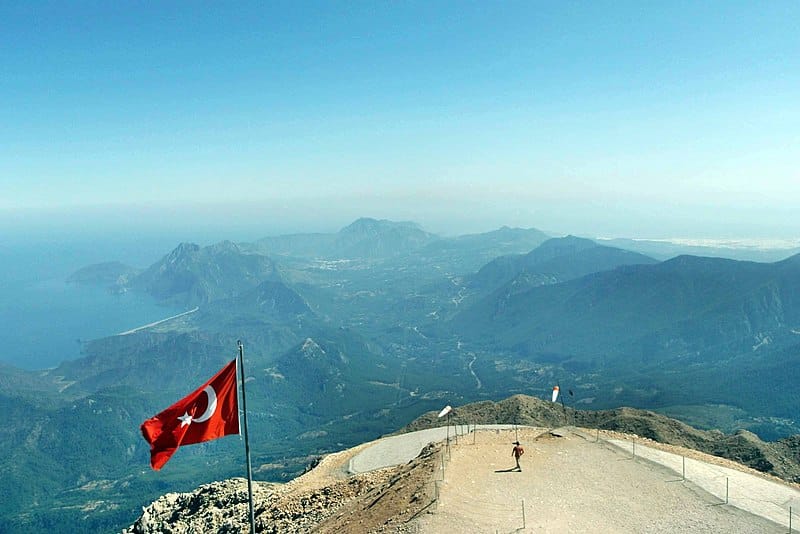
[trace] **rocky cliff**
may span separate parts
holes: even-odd
[[[287,484],[254,483],[254,512],[257,533],[404,532],[406,523],[424,510],[432,502],[431,481],[437,463],[440,447],[429,446],[410,464],[347,477],[342,468],[359,447],[327,456],[310,471]],[[142,516],[122,534],[184,534],[200,532],[239,533],[248,531],[248,495],[246,479],[233,479],[201,486],[189,493],[169,493],[143,509]]]

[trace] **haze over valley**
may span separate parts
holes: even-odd
[[[792,482],[800,481],[800,398],[796,393],[800,370],[800,51],[798,3],[439,3],[367,4],[302,2],[148,6],[93,2],[0,4],[0,388],[0,532],[119,532],[160,496],[243,475],[242,440],[232,437],[180,448],[161,472],[148,469],[149,449],[139,430],[141,423],[204,383],[243,348],[254,473],[260,481],[287,482],[327,455],[411,426],[447,405],[488,425],[497,422],[547,427],[571,421],[688,445]],[[544,400],[560,385],[562,409]]]
[[[133,302],[151,302],[162,315],[126,325],[107,335],[81,342],[81,356],[65,358],[41,372],[5,366],[2,395],[11,416],[6,446],[15,452],[4,461],[10,502],[27,513],[6,515],[10,529],[63,524],[88,517],[70,505],[89,498],[102,503],[90,521],[125,522],[141,500],[184,485],[237,475],[237,440],[213,442],[180,452],[182,467],[162,473],[142,471],[149,450],[137,432],[138,423],[203,380],[234,355],[238,339],[246,346],[252,441],[259,478],[282,481],[302,470],[312,455],[354,445],[395,430],[422,413],[447,403],[458,404],[522,394],[545,398],[556,383],[569,390],[569,405],[595,410],[631,406],[659,411],[699,426],[732,432],[746,428],[771,441],[799,433],[793,371],[800,347],[800,250],[771,250],[787,257],[770,263],[687,255],[660,260],[642,253],[575,236],[552,237],[539,230],[504,227],[488,232],[444,238],[413,223],[361,218],[336,232],[276,235],[245,242],[222,241],[207,245],[180,243],[149,266],[131,266],[115,260],[84,265],[61,282],[78,294],[106,294],[113,308],[105,301],[82,301],[78,318],[118,317]],[[107,436],[100,451],[94,436]],[[47,509],[24,503],[45,502]]]

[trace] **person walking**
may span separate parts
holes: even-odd
[[[519,461],[520,457],[524,454],[524,448],[520,444],[520,442],[516,441],[512,450],[512,455],[515,459],[516,463],[516,469],[521,472],[521,467]]]

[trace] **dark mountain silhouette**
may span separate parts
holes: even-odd
[[[68,283],[92,285],[101,285],[113,289],[125,288],[135,276],[139,274],[142,270],[124,264],[120,262],[115,261],[90,265],[80,269],[67,278]]]
[[[335,241],[335,246],[338,253],[345,257],[376,258],[399,255],[419,248],[436,239],[434,235],[424,231],[416,223],[361,218],[344,228],[339,232]]]
[[[472,286],[486,292],[493,291],[509,283],[515,292],[531,287],[562,282],[583,276],[591,273],[609,270],[622,265],[643,264],[654,264],[656,260],[640,254],[612,247],[600,245],[590,240],[571,236],[549,239],[527,254],[502,256],[490,262],[469,279]]]
[[[276,323],[293,321],[297,316],[312,313],[304,299],[295,291],[279,280],[268,280],[261,283],[255,288],[235,297],[216,301],[204,307],[201,316],[211,316],[215,319],[225,316],[246,317],[250,320],[257,320]]]
[[[668,240],[658,240],[615,238],[601,240],[604,244],[638,252],[661,260],[665,260],[682,255],[687,255],[724,258],[749,261],[765,262],[769,263],[783,260],[790,256],[800,253],[798,246],[788,248],[784,245],[777,248],[754,246],[725,246],[713,241],[693,243],[672,242]]]
[[[549,236],[534,228],[515,228],[503,227],[496,230],[479,234],[469,234],[451,238],[440,238],[419,249],[410,259],[415,263],[432,263],[445,272],[457,274],[467,274],[475,271],[488,262],[500,256],[523,253],[537,247],[547,240]]]
[[[66,361],[47,374],[69,385],[63,391],[69,394],[95,391],[118,386],[129,386],[138,391],[154,392],[179,391],[194,382],[202,383],[235,355],[236,338],[194,330],[193,331],[164,333],[144,331],[127,335],[104,338],[89,342],[84,349],[84,357],[77,360]]]
[[[166,256],[133,279],[131,284],[134,288],[144,290],[158,299],[172,303],[190,305],[204,304],[216,300],[233,297],[257,286],[266,280],[279,281],[280,277],[272,260],[265,256],[245,253],[236,245],[228,241],[224,241],[217,244],[202,248],[194,244],[183,243]]]
[[[624,357],[628,359],[654,360],[664,356],[694,358],[755,351],[761,346],[797,339],[791,329],[800,326],[800,268],[796,257],[772,265],[711,258],[682,256],[659,264],[624,266],[558,284],[544,286],[513,294],[496,293],[455,317],[453,327],[466,337],[490,339],[499,346],[515,348],[524,352],[549,351],[568,353],[586,359]]]
[[[292,412],[296,410],[303,414],[314,416],[344,415],[355,412],[372,410],[375,406],[391,403],[397,396],[398,380],[400,366],[398,361],[386,355],[381,347],[345,329],[335,331],[321,330],[282,355],[266,372],[264,394],[269,401]]]
[[[415,262],[425,263],[431,261],[441,262],[449,267],[467,272],[500,255],[527,251],[540,245],[549,237],[535,228],[527,229],[503,227],[497,230],[479,234],[471,234],[454,237],[442,237],[422,230],[416,223],[360,218],[336,233],[327,234],[317,233],[284,235],[263,238],[252,244],[240,244],[243,249],[276,256],[299,258],[380,260],[413,257]]]
[[[417,224],[410,222],[398,222],[368,218],[360,218],[334,234],[297,234],[264,238],[257,241],[251,248],[259,252],[280,255],[313,258],[344,259],[377,259],[397,256],[417,249],[435,240],[436,236],[422,230]]]
[[[440,238],[427,245],[420,252],[424,254],[443,255],[454,255],[459,253],[466,253],[470,256],[484,252],[489,253],[492,258],[504,255],[517,253],[521,250],[528,250],[538,247],[550,237],[535,228],[522,229],[504,226],[496,230],[484,233],[463,235],[452,238]]]

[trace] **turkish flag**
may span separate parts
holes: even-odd
[[[239,423],[237,385],[237,366],[235,358],[208,381],[193,392],[157,415],[145,421],[140,428],[145,439],[151,446],[151,465],[154,470],[159,470],[181,445],[196,444],[239,432]]]

